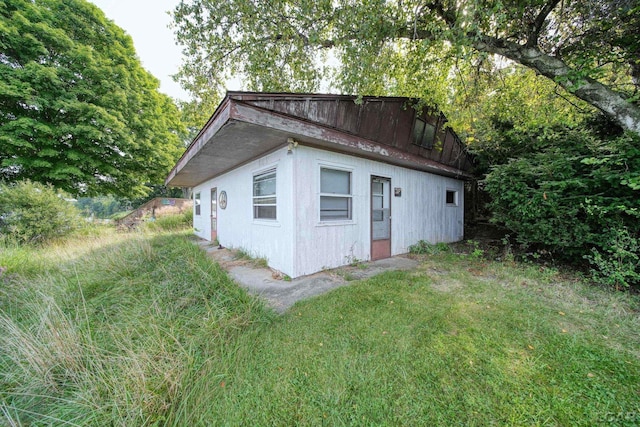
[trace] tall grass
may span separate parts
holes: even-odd
[[[476,256],[462,256],[444,250],[421,257],[422,265],[414,271],[386,273],[298,304],[279,318],[242,290],[182,232],[149,232],[149,228],[128,235],[104,231],[86,234],[79,240],[38,248],[3,247],[0,251],[0,266],[7,267],[0,277],[0,424],[15,425],[207,426],[212,425],[424,425],[526,425],[636,425],[640,419],[638,388],[640,381],[640,306],[636,297],[587,287],[578,280],[540,266],[487,262]]]
[[[118,234],[111,232],[42,248],[4,247],[0,252],[0,265],[6,268],[0,279],[0,415],[8,425],[141,425],[162,424],[167,413],[188,387],[185,377],[224,346],[233,343],[233,337],[254,323],[268,320],[271,314],[236,285],[191,242],[186,234],[160,234],[146,233]]]

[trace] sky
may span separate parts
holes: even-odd
[[[178,4],[180,0],[89,0],[103,11],[107,17],[124,30],[132,37],[137,54],[144,68],[161,81],[160,91],[176,99],[187,100],[189,95],[170,76],[177,73],[181,62],[181,47],[176,45],[173,31],[168,28],[172,18],[166,13]]]

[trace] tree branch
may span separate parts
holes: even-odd
[[[442,0],[436,0],[426,5],[426,7],[436,13],[439,17],[443,19],[446,24],[451,28],[455,26],[457,22],[457,17],[455,11],[451,9],[447,10],[444,6]]]
[[[473,44],[474,48],[481,51],[500,55],[519,63],[556,82],[566,90],[595,107],[599,109],[617,121],[623,128],[640,134],[640,108],[629,102],[619,93],[591,78],[587,77],[576,78],[573,69],[560,59],[546,54],[536,47],[529,47],[505,40],[483,35],[476,35]]]
[[[537,46],[540,33],[548,16],[555,7],[559,4],[561,0],[549,0],[543,7],[531,26],[529,32],[527,39],[526,46],[531,47]]]

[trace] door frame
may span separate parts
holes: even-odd
[[[391,177],[387,177],[378,175],[371,174],[369,181],[369,187],[370,201],[369,205],[370,229],[370,252],[372,261],[391,257],[392,223],[392,216]],[[388,225],[388,239],[380,239],[374,240],[373,233],[374,235],[374,215],[373,217],[374,203],[373,184],[375,180],[379,180],[383,181],[383,209],[385,209],[384,197],[386,196],[388,203],[389,216]],[[385,188],[386,186],[387,194],[385,194]]]
[[[213,187],[210,191],[211,200],[210,203],[211,208],[210,211],[211,238],[212,243],[217,239],[218,221],[217,208],[218,202],[217,197],[218,199],[217,187]]]

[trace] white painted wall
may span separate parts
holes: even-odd
[[[326,268],[331,268],[346,264],[354,260],[369,260],[371,256],[370,249],[370,184],[372,175],[391,178],[392,255],[407,253],[409,246],[420,240],[425,240],[433,243],[458,241],[463,238],[464,214],[463,203],[463,181],[337,153],[300,146],[290,155],[296,159],[293,167],[295,203],[297,235],[294,244],[295,267],[292,277],[310,274]],[[333,167],[352,170],[353,214],[352,220],[337,223],[319,222],[320,188],[320,167]],[[458,206],[450,206],[445,203],[446,189],[458,191]],[[393,197],[393,190],[396,186],[402,189],[402,197]]]
[[[423,239],[432,243],[457,241],[463,239],[463,181],[342,154],[312,148],[300,145],[290,154],[283,148],[195,187],[194,193],[201,192],[201,216],[193,216],[197,235],[208,240],[211,236],[210,211],[210,188],[217,187],[218,195],[223,191],[227,192],[228,203],[225,211],[218,207],[218,241],[225,247],[243,249],[256,257],[265,257],[271,267],[292,277],[296,277],[347,264],[356,260],[370,260],[370,184],[372,175],[391,178],[391,255],[407,253],[409,246]],[[321,167],[350,170],[352,174],[352,221],[320,222],[320,171]],[[252,188],[253,175],[267,170],[276,166],[277,221],[253,220]],[[455,207],[446,204],[446,189],[458,191],[458,203]],[[401,188],[402,197],[393,197],[395,187]]]
[[[283,148],[206,182],[194,188],[194,193],[201,192],[202,208],[200,217],[194,216],[194,227],[198,236],[210,241],[211,235],[211,215],[210,188],[217,187],[218,196],[224,190],[227,194],[227,208],[223,210],[218,205],[218,241],[225,247],[245,250],[253,256],[266,258],[271,267],[291,276],[293,271],[293,212],[291,208],[292,192],[292,156],[287,154],[287,149]],[[276,167],[277,220],[257,220],[253,218],[253,175],[267,170]]]

